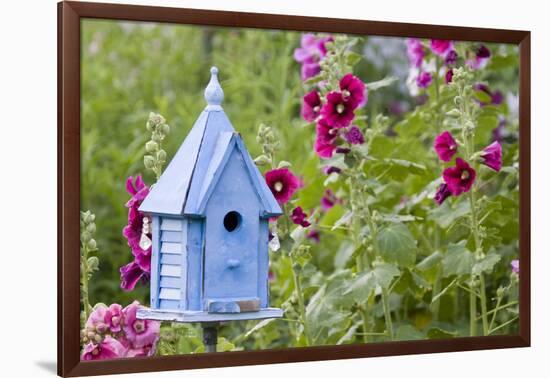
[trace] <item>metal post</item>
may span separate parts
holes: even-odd
[[[201,324],[203,329],[203,343],[205,347],[205,352],[216,352],[217,343],[218,323],[214,322],[207,322]]]

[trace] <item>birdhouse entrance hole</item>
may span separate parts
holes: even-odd
[[[241,222],[242,217],[241,216],[238,212],[234,211],[229,211],[225,216],[223,221],[225,229],[229,232],[232,232],[238,228]]]

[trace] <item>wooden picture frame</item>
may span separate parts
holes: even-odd
[[[73,376],[156,371],[306,361],[343,359],[410,354],[520,347],[528,347],[530,343],[530,110],[530,54],[530,31],[521,31],[339,19],[158,7],[75,2],[60,2],[58,6],[58,375]],[[79,317],[80,309],[79,264],[80,154],[80,23],[83,18],[141,21],[167,23],[342,33],[362,35],[393,36],[508,43],[519,45],[520,57],[519,91],[520,147],[520,258],[521,268],[519,288],[520,296],[519,334],[432,340],[388,342],[356,345],[324,346],[224,353],[82,362],[79,355]]]

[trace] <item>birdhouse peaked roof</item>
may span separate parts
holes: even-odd
[[[234,129],[221,106],[224,95],[217,77],[218,69],[212,66],[210,82],[205,90],[206,107],[197,120],[188,135],[167,167],[139,208],[142,212],[165,215],[204,215],[205,206],[219,179],[232,152],[237,149],[243,157],[244,164],[251,182],[254,187],[262,206],[260,217],[272,217],[282,213],[278,204],[245,147],[241,137]]]

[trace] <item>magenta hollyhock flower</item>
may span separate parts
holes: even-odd
[[[308,93],[303,97],[303,101],[301,110],[301,114],[304,120],[309,121],[314,121],[320,114],[321,107],[322,103],[321,104],[321,99],[318,92],[314,90]]]
[[[338,204],[342,202],[335,194],[331,189],[326,189],[324,194],[322,198],[321,199],[321,208],[325,211],[329,210],[331,208],[336,204]]]
[[[337,174],[341,173],[342,169],[335,166],[326,166],[323,168],[323,172],[327,175],[329,175],[332,173],[337,173]]]
[[[128,193],[132,196],[130,200],[125,205],[130,208],[136,206],[138,207],[148,194],[149,192],[149,187],[146,186],[142,179],[141,175],[138,175],[134,182],[132,176],[128,177],[126,183],[126,189]]]
[[[306,236],[307,238],[315,242],[315,243],[319,243],[320,241],[320,233],[318,230],[314,229],[313,228]]]
[[[327,52],[325,44],[333,39],[331,36],[319,38],[315,37],[315,35],[309,33],[307,34],[303,34],[301,40],[301,47],[295,49],[294,54],[295,60],[302,65],[301,70],[301,76],[302,80],[306,80],[317,75],[320,71],[320,67],[319,62],[323,59]]]
[[[302,183],[299,178],[292,173],[288,168],[280,168],[268,171],[265,175],[266,182],[271,191],[278,202],[284,204],[288,202],[297,189],[301,187]]]
[[[449,69],[446,71],[445,78],[446,84],[449,84],[451,82],[454,75],[453,69]]]
[[[128,264],[123,266],[119,269],[121,276],[121,283],[120,287],[126,291],[132,291],[135,287],[138,281],[141,279],[148,278],[148,273],[141,269],[139,265],[136,261],[133,261]]]
[[[511,265],[510,263],[513,272],[517,274],[519,274],[520,270],[519,261],[518,259],[514,259],[513,261],[512,259]]]
[[[123,234],[126,239],[134,257],[141,269],[148,273],[150,272],[152,246],[145,250],[142,249],[139,243],[141,237],[143,224],[144,215],[138,210],[137,206],[133,206],[129,208],[128,219],[128,224],[123,229]],[[151,234],[146,235],[151,239]]]
[[[154,355],[156,351],[156,344],[152,344],[144,347],[138,348],[129,348],[126,350],[125,357],[129,358],[142,357],[149,357]]]
[[[367,102],[367,91],[365,85],[361,80],[350,73],[344,75],[340,81],[339,86],[344,100],[353,104],[354,109],[355,108],[364,106]]]
[[[475,180],[476,176],[476,172],[467,162],[460,158],[457,158],[455,162],[455,166],[453,167],[446,168],[443,173],[443,178],[449,189],[451,193],[455,196],[457,196],[463,193],[469,192]]]
[[[338,129],[332,127],[328,125],[324,118],[318,120],[316,127],[316,138],[314,148],[318,156],[322,158],[331,158],[336,148],[335,140],[338,135]]]
[[[356,126],[351,126],[345,134],[345,140],[351,144],[362,144],[365,142],[364,137],[360,129]]]
[[[449,131],[444,131],[436,137],[434,143],[434,148],[440,160],[447,162],[451,160],[454,155],[457,151],[458,146],[457,143]]]
[[[454,50],[449,50],[445,56],[444,63],[444,64],[448,66],[451,66],[455,64],[457,60],[458,56],[457,52]]]
[[[449,50],[453,48],[453,46],[452,41],[446,40],[432,39],[430,42],[430,47],[433,53],[442,57],[446,57],[445,56]]]
[[[86,329],[92,329],[100,334],[105,333],[108,329],[108,325],[105,320],[105,316],[107,309],[107,307],[103,305],[99,305],[93,310],[89,316],[86,322]]]
[[[124,319],[124,323],[123,328],[127,339],[134,348],[141,348],[150,345],[156,344],[159,337],[160,329],[160,322],[151,320],[137,319],[136,314],[140,306],[139,302],[135,301],[123,309]]]
[[[439,205],[441,205],[448,197],[452,195],[451,191],[449,189],[447,184],[443,183],[442,183],[436,192],[434,197],[434,201]]]
[[[117,333],[121,331],[122,329],[123,318],[122,307],[120,304],[112,304],[106,309],[104,317],[105,322],[109,328],[111,332]]]
[[[482,163],[497,172],[499,172],[502,166],[502,147],[498,141],[495,141],[488,146],[484,148],[481,154],[481,158],[483,159]]]
[[[96,360],[114,359],[115,358],[124,357],[126,352],[124,346],[118,341],[110,336],[106,336],[100,343],[95,344],[91,342],[86,345],[83,349],[81,357],[81,360],[85,361]]]
[[[423,71],[418,74],[418,75],[416,79],[416,83],[419,88],[425,88],[429,87],[432,82],[432,76],[429,72]]]
[[[309,227],[311,224],[307,219],[308,215],[304,212],[302,208],[298,206],[298,207],[294,208],[290,217],[293,223],[301,226],[305,228],[305,227]]]
[[[356,106],[353,102],[346,101],[342,92],[329,92],[326,98],[328,102],[321,108],[321,114],[328,125],[337,128],[341,128],[349,126],[351,122],[355,117],[354,110]]]
[[[485,45],[481,44],[476,48],[475,53],[476,53],[476,57],[482,59],[486,59],[490,57],[491,56],[491,52],[490,51]]]
[[[419,39],[413,38],[408,38],[406,42],[407,44],[407,53],[409,61],[411,66],[419,68],[421,66],[425,53],[424,47]]]

